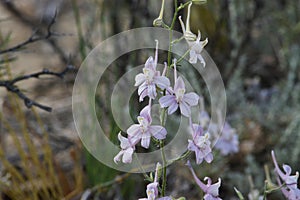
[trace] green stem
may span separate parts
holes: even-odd
[[[167,60],[168,67],[166,73],[166,77],[170,76],[169,75],[169,70],[172,66],[171,62],[173,61],[171,59],[172,53],[171,54],[172,49],[173,34],[172,32],[174,28],[175,24],[178,14],[179,10],[183,9],[184,7],[188,5],[191,1],[186,2],[188,3],[182,4],[178,7],[178,3],[177,0],[174,0],[174,5],[175,9],[173,17],[171,24],[168,29],[169,29],[169,44]],[[166,187],[167,177],[166,172],[166,168],[167,162],[164,150],[164,142],[162,141],[160,141],[160,146],[163,164],[162,166],[163,170],[162,175],[162,188],[161,195],[162,197],[165,196]],[[164,126],[165,126],[166,109],[165,108],[162,112],[161,125]],[[187,51],[183,56],[183,57],[179,59],[179,62],[184,58],[189,51]]]
[[[161,196],[163,197],[165,196],[165,192],[166,188],[167,176],[166,178],[167,174],[166,172],[167,166],[166,168],[167,163],[164,150],[164,142],[162,141],[160,141],[161,154],[162,156],[163,164],[162,168],[163,166],[162,170],[163,168],[162,175],[162,189]]]

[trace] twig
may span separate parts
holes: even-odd
[[[53,35],[57,35],[55,33],[51,31],[51,28],[55,22],[56,16],[56,12],[55,14],[50,22],[47,27],[47,31],[46,35],[37,35],[38,31],[39,31],[38,29],[33,32],[33,33],[28,39],[21,43],[7,49],[1,50],[0,49],[0,54],[4,54],[10,52],[16,51],[22,48],[31,43],[33,43],[42,40],[46,40],[53,36]]]
[[[68,65],[63,71],[59,72],[54,72],[47,70],[49,69],[44,69],[43,71],[22,76],[15,78],[11,80],[0,81],[0,87],[4,87],[8,90],[7,91],[14,93],[20,97],[24,102],[24,103],[27,108],[31,108],[33,106],[37,107],[48,112],[52,112],[52,108],[41,104],[31,99],[24,94],[15,84],[18,82],[29,79],[34,78],[40,78],[40,76],[49,75],[58,77],[62,79],[65,75],[69,71],[74,69],[74,66],[70,65]]]
[[[63,34],[57,34],[51,31],[50,30],[55,21],[57,15],[56,11],[54,16],[51,20],[49,24],[47,24],[47,30],[48,32],[46,36],[50,33],[52,33],[46,39],[45,36],[39,28],[35,32],[35,36],[34,34],[30,37],[36,38],[40,37],[40,39],[33,41],[35,42],[39,40],[43,40],[48,43],[59,56],[62,62],[68,65],[69,61],[68,55],[67,57],[64,52],[60,47],[55,41],[56,40],[52,40],[52,36],[56,35],[65,35]],[[15,17],[22,23],[27,26],[31,27],[32,29],[36,29],[35,27],[41,22],[26,15],[22,12],[14,5],[13,1],[0,0],[0,2],[7,11],[11,13]],[[6,53],[9,52],[8,50]],[[41,24],[44,25],[44,24],[45,23]],[[28,42],[31,43],[33,42]]]

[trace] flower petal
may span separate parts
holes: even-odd
[[[120,132],[118,135],[118,138],[120,142],[120,146],[122,149],[126,149],[130,147],[131,146],[127,138],[123,137]]]
[[[190,106],[186,105],[188,104],[183,101],[179,104],[180,108],[181,114],[186,117],[189,117],[191,114]]]
[[[151,115],[151,106],[149,105],[147,106],[145,106],[142,110],[141,109],[140,116],[147,120],[148,124],[151,124],[152,120]]]
[[[125,163],[131,163],[132,161],[132,155],[134,151],[134,149],[132,148],[128,148],[130,149],[125,150],[123,155],[122,162]]]
[[[156,87],[155,84],[149,84],[147,90],[148,88],[148,95],[151,99],[155,99],[156,95],[157,95],[156,91]]]
[[[213,154],[211,152],[209,153],[204,157],[206,158],[204,158],[207,163],[211,163],[213,160]]]
[[[199,96],[195,93],[193,92],[189,92],[191,93],[184,94],[183,101],[184,101],[191,106],[195,106],[197,105],[199,100]]]
[[[168,107],[173,104],[176,103],[177,105],[176,97],[173,95],[168,95],[161,97],[159,100],[160,106],[163,108]]]
[[[204,59],[201,54],[197,54],[197,57],[202,64],[204,68],[206,65],[206,63]]]
[[[133,86],[138,86],[147,80],[146,79],[146,78],[144,74],[142,73],[138,74],[137,74],[135,78],[135,85]]]
[[[174,113],[178,108],[178,103],[176,102],[172,102],[174,103],[170,105],[168,109],[168,115],[170,115]]]
[[[190,55],[189,62],[192,64],[196,64],[197,62],[197,55],[195,51],[193,50],[190,51]]]
[[[185,84],[182,78],[182,77],[179,76],[176,81],[175,85],[174,86],[174,91],[176,94],[178,90],[184,89],[185,91]]]
[[[147,60],[145,64],[145,68],[151,69],[151,70],[155,71],[156,70],[156,66],[154,62],[154,60],[152,56],[150,56]]]
[[[142,138],[141,141],[141,146],[147,149],[149,148],[151,136],[150,134],[146,134],[144,133]]]
[[[114,158],[114,162],[117,164],[120,160],[123,154],[124,154],[124,150],[121,150]]]
[[[156,138],[157,139],[165,139],[167,134],[167,132],[165,128],[161,126],[157,125],[152,125],[154,126],[150,126],[149,129],[148,129],[152,136]]]
[[[221,184],[221,179],[219,178],[217,183],[210,185],[207,190],[207,193],[213,195],[215,197],[219,196],[219,188]]]
[[[138,135],[141,134],[140,127],[140,125],[136,124],[132,125],[126,130],[128,131],[126,131],[129,136],[133,137]]]
[[[147,89],[148,86],[145,81],[143,84],[138,87],[138,95],[142,94],[141,93]]]
[[[284,172],[285,170],[286,175],[290,175],[292,170],[290,166],[285,164],[283,166]]]
[[[188,150],[193,151],[197,151],[198,149],[198,148],[194,143],[192,140],[188,140]]]
[[[155,76],[153,82],[154,80],[154,82],[159,88],[164,89],[168,87],[169,85],[170,87],[170,81],[167,77],[163,76]]]
[[[203,161],[203,155],[201,151],[197,148],[196,152],[195,150],[196,160],[196,164],[198,164],[198,165],[202,163]]]

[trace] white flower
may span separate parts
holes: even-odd
[[[203,64],[204,68],[206,64],[202,56],[201,57],[201,52],[208,42],[208,41],[207,37],[204,41],[200,41],[201,37],[201,33],[198,29],[198,36],[195,35],[197,34],[192,33],[190,29],[190,10],[192,3],[190,3],[188,7],[188,12],[186,22],[186,28],[181,18],[181,16],[179,16],[179,20],[181,25],[184,36],[190,48],[190,57],[189,62],[193,64],[197,63],[197,59],[198,60]]]

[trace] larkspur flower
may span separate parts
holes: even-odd
[[[219,188],[221,184],[221,179],[219,178],[217,183],[213,184],[211,178],[207,177],[204,178],[204,181],[207,181],[207,184],[204,184],[196,175],[189,161],[188,160],[187,164],[198,186],[202,189],[205,194],[204,196],[204,200],[222,200],[219,196]]]
[[[207,133],[204,134],[202,127],[199,125],[193,124],[192,127],[192,140],[188,140],[188,150],[193,151],[195,152],[196,158],[196,162],[197,164],[201,164],[203,161],[204,159],[207,163],[211,163],[213,159],[213,156],[212,151],[210,146],[211,144],[209,138],[209,134]]]
[[[235,129],[233,128],[226,122],[223,129],[221,134],[219,138],[215,138],[217,139],[215,146],[216,149],[220,150],[221,154],[223,155],[227,155],[229,154],[238,152],[239,148],[239,145],[238,136]]]
[[[141,198],[138,200],[172,200],[172,198],[170,197],[165,197],[157,198],[158,196],[159,176],[158,174],[161,169],[161,164],[157,162],[155,174],[153,182],[148,184],[146,190],[147,198]]]
[[[178,108],[179,106],[181,114],[187,117],[191,116],[191,106],[196,106],[198,103],[199,97],[196,93],[192,92],[188,93],[185,94],[186,88],[185,90],[185,85],[183,79],[180,77],[177,78],[176,64],[176,60],[174,60],[174,78],[175,82],[174,86],[174,90],[170,89],[169,88],[169,93],[159,99],[160,106],[164,108],[168,106],[168,113],[169,115],[175,112]]]
[[[205,61],[202,56],[201,53],[203,49],[207,44],[208,43],[208,39],[207,38],[203,41],[199,41],[201,40],[201,33],[198,29],[198,36],[195,35],[197,34],[192,33],[190,29],[190,11],[192,3],[190,3],[188,7],[188,10],[186,22],[186,28],[181,18],[181,16],[179,16],[179,20],[181,25],[184,36],[190,48],[190,55],[189,62],[193,64],[197,63],[198,58],[199,60],[203,65],[205,67],[206,64]]]
[[[125,163],[131,163],[132,161],[132,155],[135,149],[135,144],[131,142],[130,138],[126,138],[122,136],[120,132],[119,131],[118,138],[120,142],[120,146],[122,150],[114,157],[114,162],[117,164],[121,159],[122,156],[122,162]]]
[[[160,71],[155,70],[157,66],[158,52],[158,41],[156,41],[156,47],[155,58],[153,59],[152,55],[148,58],[143,69],[143,73],[137,74],[135,78],[135,86],[139,86],[138,89],[138,95],[140,96],[139,101],[143,101],[143,99],[147,96],[152,99],[154,100],[157,95],[156,88],[157,87],[163,90],[167,88],[170,84],[170,82],[168,78],[160,75]]]
[[[138,143],[141,139],[141,146],[145,148],[149,148],[151,136],[155,137],[157,139],[162,140],[160,139],[165,139],[166,137],[167,132],[165,128],[159,125],[151,125],[152,121],[151,114],[151,102],[150,104],[141,110],[140,114],[141,115],[137,117],[139,124],[135,124],[130,126],[127,130],[127,133],[132,140],[135,144]]]
[[[290,200],[299,200],[300,198],[300,190],[298,187],[297,189],[297,184],[299,176],[299,172],[297,171],[295,175],[291,175],[292,170],[290,166],[285,164],[283,164],[283,168],[284,172],[279,168],[275,155],[274,151],[271,152],[271,153],[274,165],[275,165],[275,170],[278,176],[277,180],[280,186],[282,186],[281,179],[284,183],[284,187],[281,188],[282,191],[285,196]]]

